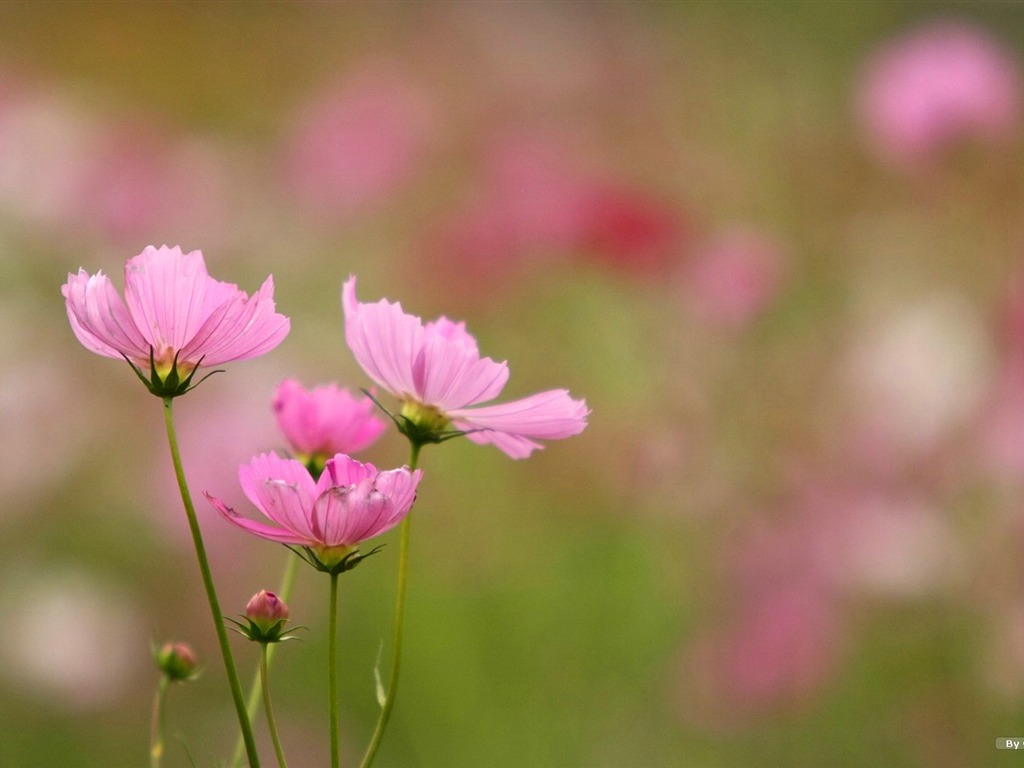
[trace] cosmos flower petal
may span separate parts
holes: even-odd
[[[413,368],[417,397],[422,402],[435,405],[445,412],[493,399],[499,395],[508,379],[508,369],[506,363],[497,363],[489,358],[481,358],[474,348],[455,343],[438,334],[429,334]]]
[[[149,344],[136,327],[126,307],[107,276],[100,273],[91,277],[82,269],[76,274],[69,274],[67,283],[62,287],[62,293],[65,298],[68,317],[73,331],[80,342],[90,351],[108,357],[119,358],[123,355],[136,360],[148,355]]]
[[[205,365],[217,365],[228,362],[248,359],[262,355],[279,345],[290,331],[290,320],[283,315],[276,313],[273,298],[273,277],[268,277],[257,293],[250,297],[239,291],[230,299],[219,306],[206,320],[195,336],[184,348],[183,355],[188,359],[202,359]]]
[[[325,471],[326,478],[322,476],[320,481],[321,487],[325,484],[337,486],[349,486],[358,484],[377,475],[378,471],[372,464],[360,462],[345,454],[338,454],[326,462]]]
[[[359,303],[355,296],[356,278],[350,277],[343,286],[342,300],[345,317],[345,329],[346,341],[360,365],[373,381],[386,390],[399,396],[410,396],[414,394],[413,363],[423,343],[423,324],[418,318],[404,313],[399,303],[392,304],[382,300],[374,304]]]
[[[239,469],[239,480],[243,491],[248,499],[271,520],[306,538],[313,538],[308,515],[317,493],[316,486],[308,471],[300,462],[290,459],[282,459],[272,452],[253,457],[248,465],[242,465]]]
[[[360,541],[368,539],[390,530],[393,525],[391,512],[395,508],[390,499],[375,489],[371,482],[352,490],[353,494],[348,500],[349,510],[337,532],[342,539]]]
[[[411,506],[415,502],[417,488],[423,473],[418,469],[410,472],[407,467],[399,469],[383,471],[376,475],[375,487],[383,494],[392,500],[396,510]],[[390,525],[394,525],[399,520],[395,519]]]
[[[206,284],[209,278],[201,252],[195,250],[184,255],[178,246],[172,248],[147,246],[140,254],[128,260],[125,266],[125,301],[137,328],[158,353],[164,349],[181,350],[194,335],[204,320]]]
[[[225,519],[242,529],[266,539],[286,544],[305,545],[313,542],[309,537],[304,537],[287,529],[268,525],[244,517],[220,500],[206,493],[206,497],[211,504]]]
[[[496,405],[449,411],[448,416],[475,429],[489,429],[532,438],[547,439],[562,439],[578,434],[586,427],[589,411],[584,400],[573,400],[566,389],[558,389],[535,394],[521,399]]]
[[[533,451],[543,449],[542,444],[521,436],[491,430],[473,431],[474,427],[469,424],[455,422],[456,427],[466,431],[466,439],[481,445],[493,445],[511,458],[520,459],[529,457]]]

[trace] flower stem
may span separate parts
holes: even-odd
[[[154,701],[151,722],[151,739],[150,762],[151,768],[160,768],[162,758],[164,750],[164,704],[169,686],[169,678],[164,674],[160,680]]]
[[[290,552],[287,556],[285,567],[277,594],[284,602],[289,599],[295,576],[299,559]],[[246,710],[251,723],[255,719],[261,700],[261,671],[259,667],[255,672],[250,688]],[[241,735],[239,734],[232,759],[231,765],[240,768],[245,745]],[[270,644],[267,649],[267,662],[268,668],[274,656],[277,644]]]
[[[270,733],[278,763],[281,768],[288,768],[280,741],[272,709],[268,683],[268,677],[269,671],[268,666],[269,658],[268,643],[261,643],[260,664],[260,673],[263,703]]]
[[[172,398],[163,398],[166,430],[176,476],[189,525],[197,558],[221,651],[243,739],[251,768],[259,768],[259,759],[229,642],[197,518],[185,477],[175,430],[172,408]]]
[[[393,642],[391,660],[391,672],[380,714],[373,735],[365,753],[360,768],[370,768],[380,744],[394,704],[400,672],[408,566],[411,514],[405,517],[400,526],[400,546],[394,615]],[[418,463],[420,444],[411,442],[410,470],[415,470]]]
[[[331,768],[338,768],[340,763],[339,750],[338,705],[337,668],[337,611],[338,573],[332,572],[330,576],[329,632],[329,675]]]

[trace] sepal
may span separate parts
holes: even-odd
[[[332,575],[337,575],[354,569],[364,560],[385,548],[383,544],[375,547],[367,553],[362,553],[356,548],[339,557],[329,555],[327,550],[317,552],[314,548],[308,547],[297,548],[287,545],[293,552],[317,570]]]
[[[154,348],[150,346],[150,376],[147,378],[137,365],[122,353],[122,357],[126,360],[136,375],[152,394],[163,399],[168,399],[182,395],[193,389],[215,373],[224,372],[220,369],[211,371],[193,384],[193,379],[202,362],[202,357],[187,375],[182,377],[178,369],[178,357],[177,352],[169,370],[163,375],[159,372],[154,359]]]

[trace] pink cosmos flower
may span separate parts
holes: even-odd
[[[586,426],[589,411],[584,400],[573,400],[566,389],[550,390],[500,405],[471,407],[499,396],[509,376],[507,364],[480,356],[475,338],[466,331],[464,323],[456,323],[444,317],[424,324],[420,318],[404,313],[400,304],[382,300],[372,305],[357,302],[355,277],[349,277],[342,290],[346,340],[357,361],[372,380],[404,402],[400,414],[417,432],[418,438],[426,434],[437,435],[450,425],[464,432],[469,439],[480,444],[492,444],[512,458],[525,458],[541,446],[535,439],[562,439],[581,433]]]
[[[314,210],[336,218],[368,209],[386,199],[415,177],[427,158],[436,133],[438,116],[430,95],[423,87],[404,75],[378,67],[368,67],[314,97],[299,113],[286,150],[286,173],[295,189]]]
[[[708,324],[724,330],[741,330],[758,318],[776,297],[781,287],[785,260],[782,247],[768,235],[753,230],[737,229],[722,233],[701,246],[683,271],[682,290],[697,315]]]
[[[339,453],[354,453],[364,449],[376,440],[386,428],[385,424],[372,413],[373,403],[367,398],[357,398],[335,384],[326,385],[307,390],[295,379],[287,379],[278,386],[273,399],[273,408],[279,426],[293,449],[302,459],[319,457],[326,459]]]
[[[90,351],[112,358],[126,357],[135,367],[148,369],[153,362],[154,394],[182,394],[154,389],[186,378],[202,363],[209,366],[257,357],[276,347],[290,331],[290,319],[275,312],[272,277],[268,277],[256,294],[250,297],[234,285],[215,280],[208,275],[201,251],[183,254],[179,247],[148,247],[125,264],[125,296],[122,302],[109,278],[101,272],[90,276],[83,270],[70,275],[62,289],[71,326],[79,341]]]
[[[1016,62],[1000,45],[981,30],[964,23],[946,21],[929,24],[885,45],[869,59],[862,75],[857,107],[866,132],[879,155],[895,164],[911,165],[926,161],[951,145],[966,139],[992,143],[1010,139],[1018,128],[1021,114],[1020,79]]]
[[[348,562],[356,564],[350,560],[361,542],[379,535],[394,527],[410,512],[423,471],[404,468],[382,471],[340,453],[327,462],[323,473],[316,482],[302,463],[292,459],[282,459],[272,452],[254,457],[249,464],[239,467],[239,480],[246,497],[277,526],[244,518],[217,498],[205,493],[208,500],[228,521],[249,532],[268,540],[306,548],[315,558],[315,566],[329,571]]]
[[[741,598],[737,612],[724,625],[705,632],[684,655],[685,684],[699,700],[699,706],[713,716],[735,721],[781,708],[798,707],[821,692],[837,669],[842,655],[843,636],[840,614],[830,598],[812,585],[800,583],[768,584],[757,585]]]

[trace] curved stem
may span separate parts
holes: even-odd
[[[282,746],[279,737],[271,705],[271,700],[269,691],[268,678],[269,671],[268,666],[268,643],[261,643],[260,664],[260,673],[263,703],[270,733],[278,763],[281,768],[287,768]]]
[[[166,430],[176,476],[192,537],[198,563],[208,600],[230,688],[251,768],[259,768],[259,759],[252,731],[222,615],[197,518],[185,477],[175,432],[172,408],[172,397],[163,398]]]
[[[338,768],[340,763],[339,750],[337,663],[337,611],[338,573],[331,572],[330,577],[329,632],[329,683],[330,705],[330,732],[331,768]]]
[[[161,763],[164,750],[164,704],[169,686],[169,678],[164,674],[160,680],[154,701],[151,722],[151,739],[150,762],[151,768],[159,768]]]
[[[293,585],[299,559],[288,551],[285,567],[277,593],[283,601],[287,602]],[[255,719],[262,699],[261,671],[257,667],[252,680],[246,706],[246,710],[251,723]],[[240,733],[236,743],[231,765],[240,768],[245,745]],[[267,662],[268,668],[274,656],[277,643],[268,645],[267,652]]]
[[[397,691],[401,662],[408,565],[411,514],[405,517],[400,526],[400,545],[394,616],[393,641],[391,659],[391,672],[377,724],[361,764],[361,768],[369,768],[375,757],[391,714]],[[415,470],[418,463],[420,445],[413,441],[410,459],[410,469]]]

